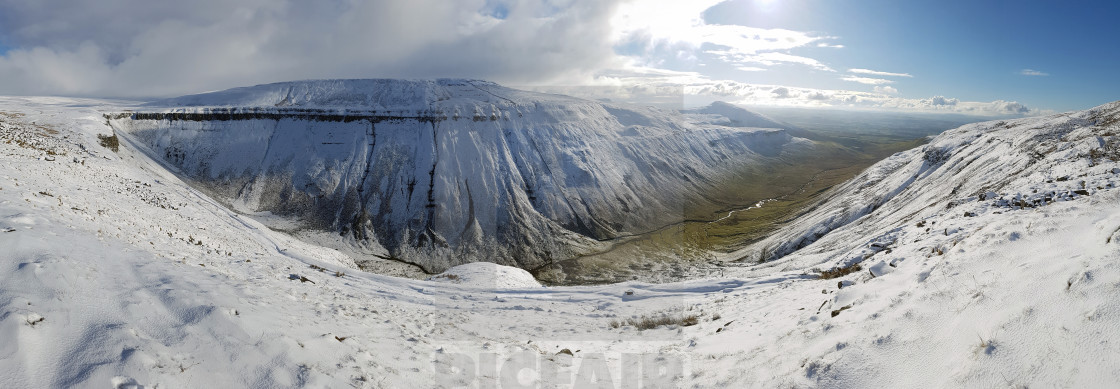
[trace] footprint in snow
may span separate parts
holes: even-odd
[[[141,385],[134,379],[129,377],[121,376],[116,376],[111,379],[110,384],[113,389],[144,389],[145,387]]]

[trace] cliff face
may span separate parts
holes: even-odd
[[[303,228],[338,232],[357,243],[436,272],[461,263],[484,261],[533,268],[581,254],[602,240],[653,229],[682,219],[685,208],[720,201],[707,194],[741,169],[775,160],[783,154],[811,147],[811,143],[776,129],[734,128],[691,122],[678,113],[518,91],[479,81],[338,80],[272,84],[150,103],[145,110],[111,121],[115,128],[144,146],[217,198],[244,212],[269,212],[298,219]]]

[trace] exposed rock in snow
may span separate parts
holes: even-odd
[[[644,232],[684,219],[684,208],[720,204],[720,185],[741,171],[810,149],[812,143],[778,129],[734,128],[692,122],[680,113],[519,91],[480,81],[327,80],[262,85],[157,102],[130,116],[118,116],[113,126],[222,201],[243,212],[263,212],[299,218],[303,228],[331,231],[347,236],[372,253],[417,264],[432,273],[472,261],[488,261],[530,269],[596,249],[602,240]]]

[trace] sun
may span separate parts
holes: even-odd
[[[780,6],[781,0],[752,0],[757,9],[762,11],[769,12],[777,10]]]

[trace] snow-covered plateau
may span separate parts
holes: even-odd
[[[519,270],[475,263],[421,281],[362,272],[347,254],[265,226],[289,220],[280,201],[313,201],[264,198],[268,169],[240,174],[239,158],[209,144],[242,150],[282,176],[300,169],[348,171],[330,164],[366,158],[365,125],[333,127],[311,147],[330,139],[363,144],[339,159],[295,160],[295,151],[260,152],[255,144],[281,130],[299,132],[318,123],[249,127],[244,134],[222,136],[220,124],[177,127],[178,135],[158,123],[127,124],[118,114],[132,105],[126,102],[54,98],[0,98],[0,388],[64,387],[167,388],[196,387],[613,387],[1109,387],[1120,381],[1120,137],[1120,102],[1074,113],[968,125],[937,136],[928,145],[890,157],[822,196],[819,202],[768,238],[735,254],[724,277],[663,284],[628,283],[577,287],[540,287]],[[393,120],[377,122],[378,146],[449,148],[437,166],[464,152],[447,177],[472,177],[470,184],[446,181],[431,194],[459,199],[469,211],[475,193],[505,193],[511,206],[557,213],[529,217],[535,228],[580,212],[616,215],[658,206],[640,195],[585,203],[594,212],[556,204],[595,196],[580,189],[627,181],[597,177],[659,164],[641,158],[605,159],[568,128],[549,104],[503,105],[495,86],[461,87],[497,99],[476,111],[457,94],[424,96],[449,116],[443,135],[400,130],[397,136],[440,138],[442,142],[393,140]],[[518,109],[538,123],[551,121],[548,152],[476,152],[472,137],[501,137],[504,120],[516,121]],[[616,124],[618,133],[601,141],[624,150],[645,148],[664,131],[664,154],[703,144],[685,141],[664,121],[639,125]],[[415,177],[426,187],[430,159],[403,158],[357,187]],[[467,159],[512,158],[517,155],[554,162],[492,163],[496,169],[534,167],[508,176],[475,175]],[[354,172],[284,178],[329,194],[362,175]],[[395,212],[428,202],[427,188],[413,195],[355,204],[385,204]],[[685,186],[651,172],[642,183],[670,193]],[[732,139],[726,128],[688,124],[697,137]],[[249,188],[244,195],[221,198],[223,178]],[[277,98],[254,102],[300,107],[304,99],[277,92]],[[594,119],[610,106],[600,104],[564,114]],[[236,112],[191,107],[186,98],[182,114],[232,115]],[[532,203],[521,185],[530,183],[545,204]],[[722,142],[690,155],[727,153]],[[487,192],[508,177],[516,177],[509,190]],[[604,233],[628,232],[632,225],[600,226]],[[242,95],[226,92],[231,106],[242,106]],[[562,173],[542,174],[548,166],[571,166]],[[638,144],[623,140],[632,131],[643,136]],[[454,109],[458,106],[463,128],[454,129]],[[169,154],[173,143],[196,146]],[[677,162],[674,155],[658,155],[663,163]],[[612,171],[599,164],[630,164]]]

